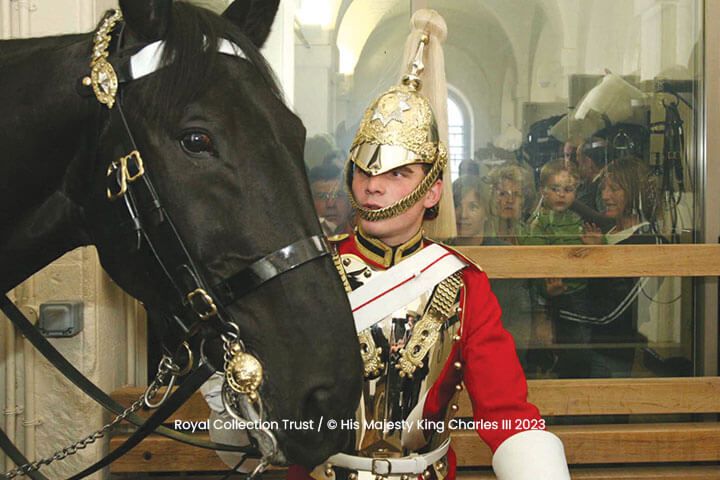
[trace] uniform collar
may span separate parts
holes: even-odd
[[[355,234],[355,243],[360,253],[373,262],[383,267],[388,268],[396,264],[420,250],[423,246],[423,231],[421,229],[411,238],[406,242],[395,247],[391,247],[379,240],[370,236],[357,227]]]

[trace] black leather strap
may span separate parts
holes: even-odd
[[[40,334],[6,295],[2,295],[0,299],[0,308],[15,326],[52,365],[83,392],[103,407],[117,415],[121,414],[125,408],[110,397],[89,380],[62,356],[48,340]],[[201,448],[224,451],[246,452],[250,455],[257,454],[257,450],[247,447],[240,447],[203,441],[162,426],[157,427],[157,433],[166,437]],[[138,427],[142,427],[146,421],[137,415],[132,414],[127,417],[128,421]]]
[[[144,249],[137,248],[135,253],[143,253],[162,276],[167,294],[163,316],[174,316],[182,320],[187,330],[193,330],[200,319],[200,314],[208,310],[189,300],[188,295],[200,289],[214,302],[215,317],[217,321],[214,326],[220,333],[224,333],[223,325],[229,323],[221,305],[216,296],[201,274],[158,194],[151,177],[151,173],[145,168],[144,173],[131,182],[127,182],[127,190],[121,197],[112,202],[111,209],[118,227],[113,229],[112,237],[122,239],[129,238],[131,249],[135,243]],[[123,110],[123,93],[121,89],[117,95],[116,106],[108,112],[109,118],[108,136],[112,144],[117,146],[116,154],[118,158],[138,149]],[[119,191],[118,177],[112,174],[107,177],[109,189],[114,192]],[[194,298],[206,298],[200,294]]]
[[[198,388],[216,371],[209,363],[201,363],[184,381],[180,387],[158,408],[149,419],[121,445],[96,463],[70,478],[69,480],[79,480],[103,468],[122,456],[138,444],[149,435],[193,395]]]
[[[10,440],[4,432],[0,428],[0,447],[5,454],[17,465],[24,465],[29,463],[29,462]],[[25,474],[35,480],[48,480],[47,477],[36,471]]]
[[[226,280],[214,286],[213,290],[219,297],[220,302],[224,305],[230,305],[237,299],[256,289],[269,280],[317,258],[330,254],[330,249],[324,237],[317,235],[299,240],[260,259]]]

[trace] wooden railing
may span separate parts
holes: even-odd
[[[687,480],[720,480],[720,377],[698,377],[690,378],[548,380],[528,380],[529,400],[537,405],[550,425],[549,429],[563,440],[574,479],[595,480],[617,479],[630,480],[668,479]],[[643,245],[639,246],[527,247],[461,247],[460,251],[481,266],[491,278],[541,278],[549,276],[562,277],[720,276],[720,245]],[[219,472],[227,469],[214,452],[191,447],[157,436],[151,436],[112,466],[111,471],[116,474],[129,474],[133,479],[138,472]],[[469,480],[483,480],[495,478],[490,470],[491,452],[474,431],[455,431],[453,435],[453,447],[457,453],[460,477]],[[197,394],[170,419],[203,420],[208,418],[208,408],[201,396]],[[127,406],[138,397],[143,388],[130,387],[114,392],[113,397]],[[471,416],[469,400],[464,396],[460,402],[459,416]],[[111,439],[111,448],[116,448],[126,436],[117,435]],[[593,416],[594,420],[606,423],[589,423],[586,416]],[[208,433],[197,433],[206,438]]]
[[[594,246],[465,246],[457,249],[484,269],[490,278],[546,278],[551,274],[554,278],[586,277],[687,277],[720,276],[720,245],[709,244],[629,245]]]
[[[556,380],[529,380],[529,400],[537,405],[551,425],[548,429],[562,438],[574,478],[593,479],[610,478],[708,479],[720,479],[720,422],[715,418],[720,411],[720,377],[697,377],[693,378]],[[162,437],[153,435],[111,466],[112,473],[165,472],[220,472],[226,468],[214,452],[184,445]],[[453,435],[453,444],[463,476],[475,479],[491,479],[491,452],[474,431],[455,431]],[[197,394],[167,422],[172,425],[175,419],[198,421],[208,419],[209,410],[201,395]],[[581,419],[570,425],[552,425],[553,421],[567,416],[612,416],[629,415],[622,423],[588,424]],[[130,387],[114,392],[113,397],[122,404],[128,405],[141,394],[142,388]],[[709,415],[715,419],[703,421],[673,421],[678,415]],[[462,395],[458,417],[468,417],[472,415],[469,399]],[[111,449],[125,440],[125,435],[117,435],[111,439]],[[631,416],[645,416],[641,424]],[[206,432],[196,434],[207,439]]]

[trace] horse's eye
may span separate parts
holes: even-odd
[[[207,133],[201,132],[189,132],[184,134],[180,141],[182,148],[190,154],[204,156],[206,155],[217,156],[217,153],[213,144],[212,138]]]

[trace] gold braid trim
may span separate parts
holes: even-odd
[[[430,303],[422,318],[413,328],[412,335],[406,346],[401,352],[401,358],[395,366],[401,377],[412,377],[416,369],[423,366],[423,360],[432,346],[437,342],[440,329],[445,321],[453,314],[453,309],[457,295],[462,285],[462,271],[458,271],[438,284]]]
[[[360,351],[364,366],[364,377],[369,379],[379,375],[384,366],[384,364],[381,359],[382,348],[375,345],[370,329],[366,329],[358,334],[358,338],[360,345]],[[339,274],[345,290],[348,293],[352,291],[340,256],[337,251],[337,249],[333,244],[333,251],[332,255],[334,264]]]
[[[384,364],[381,360],[381,355],[382,351],[381,347],[376,347],[369,328],[358,334],[358,338],[360,345],[360,352],[364,367],[364,378],[372,378],[380,374],[381,369],[384,368]],[[344,288],[347,293],[352,291],[344,268],[343,268],[341,259],[336,248],[333,248],[333,261],[341,279]]]
[[[434,163],[431,169],[421,182],[411,193],[389,206],[375,210],[364,208],[358,204],[352,192],[351,175],[352,162],[348,162],[346,166],[346,179],[349,189],[349,198],[352,206],[357,212],[360,217],[368,221],[378,221],[394,217],[404,212],[414,205],[427,193],[438,178],[443,170],[447,162],[447,151],[445,145],[440,142],[438,160]]]

